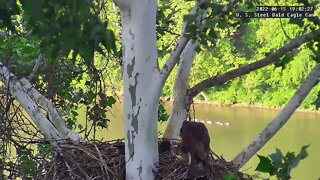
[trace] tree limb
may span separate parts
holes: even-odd
[[[199,42],[197,41],[193,42],[189,41],[183,53],[182,58],[179,64],[177,71],[173,89],[174,102],[173,103],[174,105],[171,111],[165,131],[163,135],[163,138],[170,139],[178,139],[179,137],[180,127],[181,127],[184,120],[186,119],[188,110],[186,104],[189,104],[189,100],[187,95],[187,91],[189,86],[189,76],[193,61],[194,61],[196,53],[194,49],[198,46]]]
[[[167,78],[178,61],[180,56],[189,40],[188,38],[184,36],[184,35],[186,28],[186,23],[184,23],[182,33],[179,38],[178,42],[176,43],[175,47],[172,51],[170,56],[160,71],[161,78],[161,82],[164,83]],[[221,11],[215,18],[215,19],[219,19],[220,18],[226,14],[226,12],[230,11],[233,7],[235,3],[239,2],[241,0],[233,0],[229,1],[229,4],[225,5]],[[191,10],[190,13],[195,13],[198,8],[198,4],[199,6],[198,2]],[[206,22],[204,21],[202,24],[203,24]]]
[[[45,109],[48,114],[49,119],[55,127],[57,129],[63,134],[67,137],[74,141],[82,141],[83,139],[80,135],[74,132],[67,128],[65,123],[64,121],[59,114],[57,110],[54,106],[52,102],[32,87],[31,83],[27,80],[27,79],[23,78],[22,79],[18,81],[22,84],[25,89],[26,93],[36,102],[43,108]]]
[[[44,66],[44,58],[41,53],[40,55],[39,53],[38,60],[37,58],[36,63],[32,71],[28,77],[29,81],[30,80],[34,79],[38,70]]]
[[[292,40],[288,43],[269,55],[267,57],[255,62],[245,65],[233,70],[231,70],[223,74],[214,76],[204,80],[200,82],[194,86],[190,89],[191,94],[191,98],[194,97],[201,92],[211,87],[220,85],[228,81],[238,77],[242,76],[251,72],[258,69],[262,68],[275,62],[281,57],[285,54],[307,42],[317,38],[320,36],[320,29],[311,32],[305,35],[297,37]]]
[[[40,130],[45,136],[48,140],[52,140],[56,141],[59,140],[63,140],[69,138],[75,141],[82,140],[82,138],[77,134],[68,129],[51,102],[42,95],[32,87],[28,80],[24,78],[19,81],[14,74],[12,74],[0,61],[0,81],[3,81],[9,89],[10,93],[21,105],[35,123]],[[43,107],[49,115],[48,119],[43,113]],[[37,105],[40,104],[41,106]]]
[[[0,62],[0,81],[3,81],[9,89],[11,94],[21,105],[40,130],[45,136],[47,140],[53,141],[62,140],[66,139],[66,137],[61,134],[46,117],[42,112],[42,108],[38,106],[24,90],[23,86],[21,84],[13,74]],[[52,143],[55,144],[55,142]]]
[[[300,105],[310,92],[312,88],[318,84],[320,76],[320,64],[317,64],[311,71],[292,97],[286,105],[273,120],[267,126],[259,135],[254,138],[252,142],[237,155],[232,161],[239,170],[246,162],[247,162],[277,133],[284,125]]]

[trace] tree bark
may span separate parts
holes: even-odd
[[[160,73],[161,75],[162,81],[166,80],[169,75],[174,67],[178,61],[181,54],[184,50],[189,40],[189,39],[185,37],[184,32],[185,34],[186,23],[184,23],[182,29],[182,33],[179,38],[179,39],[176,44],[174,49],[172,51],[170,56],[166,62],[163,66]],[[232,9],[235,4],[241,0],[230,0],[228,4],[223,7],[220,13],[215,18],[215,19],[219,19],[222,15],[223,16]],[[201,0],[203,1],[199,1],[191,10],[190,13],[195,13],[198,8],[199,8],[198,5],[207,0]],[[202,29],[205,27],[203,26],[199,28]],[[206,24],[204,20],[202,24]]]
[[[237,155],[232,161],[239,170],[246,162],[247,162],[277,133],[284,125],[300,105],[310,92],[312,88],[318,84],[320,76],[320,64],[317,64],[308,75],[301,85],[286,105],[273,120],[267,126],[258,136],[254,138],[252,142]]]
[[[32,87],[31,83],[30,83],[27,79],[23,78],[19,81],[24,88],[25,92],[30,96],[33,101],[37,103],[46,111],[48,116],[47,118],[62,135],[74,141],[84,141],[83,137],[82,137],[77,133],[67,128],[67,127],[64,121],[61,117],[57,110],[54,106],[52,102]]]
[[[176,45],[181,48],[177,51],[174,51],[171,55],[164,67],[166,67],[166,64],[169,63],[169,65],[175,65],[173,60],[178,57],[176,52],[181,52],[183,51],[183,55],[182,59],[179,64],[175,80],[174,89],[174,97],[173,108],[170,114],[167,126],[164,133],[163,138],[172,139],[179,139],[179,132],[183,121],[186,119],[189,107],[193,97],[190,94],[188,90],[189,86],[189,76],[192,65],[196,55],[195,48],[199,45],[198,41],[193,42],[189,41],[186,47],[182,49],[179,43]],[[228,2],[230,4],[225,5],[221,12],[215,18],[216,20],[220,18],[233,8],[234,4],[240,0],[233,0]],[[195,13],[197,9],[199,4],[196,4],[194,8],[189,13]],[[183,24],[183,33],[185,32],[186,24]],[[179,41],[180,43],[180,40],[185,40],[185,38],[183,39],[183,34],[182,34]],[[206,12],[204,12],[202,16],[206,16]],[[203,25],[200,29],[204,29]],[[185,41],[181,42],[186,43]],[[205,24],[205,22],[202,23]]]
[[[173,108],[169,117],[168,124],[165,131],[163,135],[163,138],[172,139],[178,139],[179,137],[180,128],[178,127],[181,127],[183,122],[187,117],[189,100],[188,98],[187,91],[189,87],[189,78],[190,70],[196,54],[195,49],[199,44],[197,41],[193,43],[192,41],[189,41],[185,49],[181,60],[180,61],[177,72],[174,85],[174,97]]]
[[[303,44],[319,37],[320,35],[320,29],[313,31],[305,35],[301,36],[295,38],[285,45],[276,51],[272,53],[270,53],[267,57],[255,62],[245,65],[242,66],[238,68],[227,72],[223,74],[214,76],[204,80],[198,83],[190,89],[191,98],[195,97],[196,95],[205,90],[211,87],[220,85],[228,81],[233,79],[244,75],[249,73],[253,71],[267,66],[277,61],[285,54],[296,48],[300,47]]]
[[[123,57],[124,62],[123,79],[124,110],[125,130],[126,179],[154,179],[156,171],[156,164],[158,161],[158,134],[157,126],[158,104],[163,84],[161,81],[157,60],[156,31],[156,24],[157,0],[142,0],[135,2],[131,1],[117,2],[123,5],[120,6],[122,29]]]
[[[25,78],[19,81],[0,61],[0,81],[4,82],[6,86],[7,86],[9,90],[11,95],[17,100],[40,130],[44,135],[47,140],[52,141],[52,144],[56,145],[56,141],[61,141],[65,140],[69,138],[73,140],[81,140],[81,137],[77,134],[71,131],[66,127],[64,122],[59,115],[57,115],[56,110],[48,99],[47,99],[34,89],[29,82]],[[53,114],[55,115],[52,119],[48,119],[43,113],[43,108],[48,111],[49,114]],[[38,104],[42,105],[44,107],[40,107]],[[36,96],[36,100],[34,99]]]

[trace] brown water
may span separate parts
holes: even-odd
[[[204,104],[195,105],[196,119],[205,121],[207,120],[212,122],[212,124],[206,124],[210,134],[211,140],[211,147],[215,153],[222,155],[228,160],[230,160],[246,146],[267,124],[271,120],[276,116],[278,112],[277,110],[234,107],[226,107],[212,106]],[[308,149],[309,155],[306,159],[301,161],[298,167],[291,172],[293,180],[317,180],[320,176],[320,114],[310,113],[300,113],[296,112],[281,131],[257,153],[264,156],[275,152],[275,148],[279,148],[284,154],[289,151],[299,152],[302,146],[309,144],[311,145]],[[110,116],[111,122],[108,130],[102,130],[97,133],[97,137],[107,140],[115,139],[124,137],[123,133],[122,110],[119,106],[114,108]],[[247,173],[252,174],[258,163],[258,159],[255,155],[243,169]],[[159,127],[160,131],[163,131],[165,124],[161,124]],[[167,109],[171,108],[171,104],[167,104]],[[229,123],[229,126],[225,124],[221,125],[221,123]]]

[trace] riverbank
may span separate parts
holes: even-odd
[[[268,106],[260,104],[255,104],[237,103],[223,103],[215,101],[211,101],[207,99],[209,98],[204,98],[207,100],[200,100],[194,99],[194,103],[197,104],[206,104],[212,106],[217,106],[236,107],[252,108],[261,109],[266,109],[275,110],[279,110],[283,109],[284,105],[283,107],[279,106]],[[308,113],[313,113],[320,114],[320,110],[313,110],[307,109],[299,108],[295,111],[297,112]],[[160,99],[164,102],[173,102],[173,98],[168,96],[162,96]],[[116,93],[117,98],[118,100],[122,99],[122,93]]]
[[[284,108],[279,106],[275,107],[271,107],[259,104],[254,104],[236,103],[221,103],[213,101],[203,100],[194,100],[194,103],[197,104],[206,104],[212,106],[218,106],[235,107],[241,107],[250,108],[263,109],[280,110]],[[296,112],[311,113],[315,113],[320,114],[320,112],[319,110],[315,110],[305,109],[298,108],[296,111]]]
[[[222,103],[214,101],[206,100],[194,100],[194,103],[197,104],[206,104],[212,106],[218,106],[235,107],[253,108],[260,109],[264,109],[279,110],[283,109],[284,105],[283,107],[279,106],[275,106],[273,107],[267,106],[260,104],[255,104],[237,103]],[[320,114],[320,111],[318,110],[314,110],[298,108],[296,111],[297,112],[310,113],[315,113]],[[162,97],[161,99],[164,101],[168,101],[173,102],[173,98],[169,97]]]

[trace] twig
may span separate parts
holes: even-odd
[[[33,80],[35,77],[38,70],[44,67],[45,61],[44,63],[44,58],[41,53],[40,55],[39,53],[38,59],[37,59],[34,67],[32,71],[28,77],[29,80]]]
[[[87,173],[86,173],[84,169],[80,167],[80,166],[77,162],[72,159],[74,158],[72,158],[66,153],[62,154],[62,157],[63,155],[66,159],[67,160],[74,164],[79,170],[86,178],[87,179],[91,179]]]

